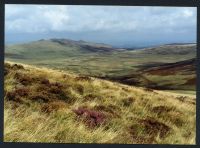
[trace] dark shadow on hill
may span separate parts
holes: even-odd
[[[145,75],[151,75],[159,77],[169,76],[173,77],[174,75],[189,76],[192,74],[196,74],[196,59],[194,58],[192,59],[186,60],[173,63],[169,63],[165,64],[161,63],[151,63],[145,64],[140,66],[138,71],[136,73],[122,76],[109,76],[101,77],[99,78],[104,79],[125,84],[132,86],[137,86],[149,88],[159,90],[177,90],[177,89],[181,90],[185,90],[186,88],[189,90],[191,89],[186,87],[189,86],[195,86],[196,84],[196,76],[191,78],[185,79],[185,83],[182,84],[177,86],[176,87],[170,84],[163,84],[165,85],[160,84],[148,79]],[[171,83],[173,80],[172,78]]]

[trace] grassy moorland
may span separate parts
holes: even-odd
[[[5,95],[4,109],[4,142],[43,142],[74,143],[117,143],[162,144],[195,144],[196,122],[196,103],[194,95],[186,96],[182,94],[173,93],[132,86],[124,85],[116,82],[112,82],[92,77],[74,74],[70,72],[53,70],[45,68],[30,66],[22,64],[17,64],[10,62],[6,62],[4,67],[5,85],[4,91]]]
[[[187,61],[196,58],[196,44],[172,44],[155,47],[146,48],[138,50],[116,49],[109,45],[85,42],[86,41],[76,41],[64,39],[51,39],[49,40],[42,40],[24,44],[14,45],[10,45],[6,47],[6,60],[43,67],[48,67],[48,68],[74,72],[80,74],[106,79],[118,81],[122,79],[121,83],[136,86],[148,87],[154,89],[177,90],[195,91],[195,81],[196,77],[195,70],[195,62],[187,63]],[[163,65],[168,64],[173,64],[186,61],[186,65],[181,70],[178,65],[174,68],[163,69]],[[150,72],[152,68],[161,69],[160,72]],[[165,72],[173,69],[173,73],[167,73]],[[188,66],[193,67],[188,69]]]
[[[188,59],[190,60],[178,61],[180,62],[162,64],[158,66],[149,67],[141,69],[142,70],[137,71],[137,74],[132,74],[120,76],[114,76],[108,79],[114,80],[125,84],[133,85],[146,87],[161,90],[166,90],[175,91],[179,92],[182,91],[182,93],[187,93],[191,92],[195,93],[196,87],[196,72],[195,67],[196,59]]]

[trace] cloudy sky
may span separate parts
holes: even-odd
[[[196,8],[180,7],[144,7],[122,6],[78,6],[40,5],[6,5],[5,19],[6,43],[19,43],[42,39],[55,38],[67,38],[77,40],[82,40],[105,43],[115,46],[127,46],[125,47],[143,46],[166,43],[189,42],[196,42]]]

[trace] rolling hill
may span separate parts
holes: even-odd
[[[197,45],[193,43],[184,44],[180,44],[176,43],[178,44],[168,44],[156,47],[146,48],[139,51],[146,54],[148,53],[149,54],[166,55],[185,55],[194,54],[194,47]]]
[[[114,81],[115,81],[126,84],[131,85],[141,86],[154,89],[163,90],[167,89],[174,90],[196,90],[196,59],[192,59],[186,60],[173,63],[162,64],[158,64],[153,66],[153,64],[149,65],[146,65],[139,70],[137,74],[133,74],[120,76],[116,77],[104,77],[102,78]]]
[[[196,122],[196,100],[194,94],[189,96],[132,86],[125,85],[96,78],[82,75],[78,75],[70,72],[32,66],[16,63],[6,61],[4,68],[4,95],[4,142],[32,142],[65,143],[109,143],[132,144],[195,144]],[[154,72],[152,70],[147,72]]]
[[[188,85],[182,85],[185,81],[189,81],[195,77],[195,69],[183,75],[184,74],[179,75],[178,68],[175,76],[173,75],[164,76],[152,74],[151,72],[146,72],[142,70],[147,69],[148,70],[157,66],[159,67],[166,64],[171,64],[196,58],[196,44],[172,44],[155,47],[140,49],[136,50],[124,49],[120,49],[114,48],[109,45],[97,43],[92,43],[84,41],[75,41],[67,39],[50,39],[48,40],[41,40],[29,43],[16,45],[10,45],[6,46],[5,54],[6,60],[43,67],[43,66],[54,69],[61,70],[70,71],[79,74],[101,78],[116,80],[116,78],[118,82],[125,82],[125,84],[134,85],[153,88],[162,89],[173,89],[184,90],[188,89]],[[189,90],[195,90],[195,85],[191,84],[190,83]],[[190,71],[191,69],[187,69],[185,66],[185,71]],[[176,77],[176,81],[174,81],[173,76]],[[165,72],[164,70],[161,71]]]

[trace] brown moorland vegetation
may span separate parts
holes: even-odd
[[[39,68],[31,66],[6,62],[4,70],[5,83],[4,92],[4,142],[43,142],[66,143],[113,143],[136,144],[195,144],[196,122],[196,109],[195,111],[196,102],[194,96],[186,96],[168,92],[157,91],[152,89],[147,89],[139,87],[130,86],[86,76],[77,75],[70,73],[43,68]]]

